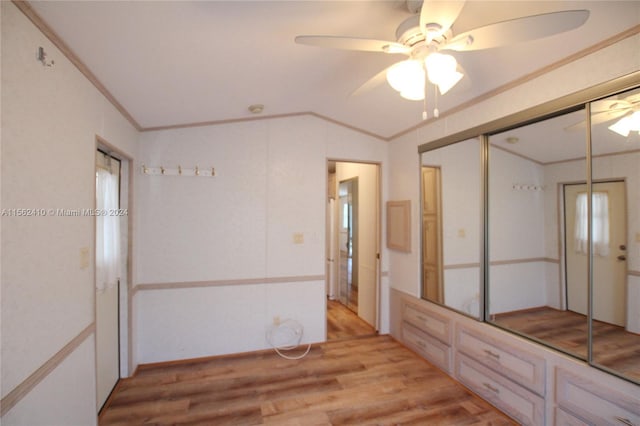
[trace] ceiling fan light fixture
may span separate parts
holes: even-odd
[[[640,133],[640,111],[636,111],[631,114],[623,117],[615,123],[608,127],[611,131],[619,134],[624,137],[628,137],[631,132],[634,131]]]
[[[424,89],[422,88],[412,88],[410,89],[406,89],[400,92],[401,97],[406,98],[404,99],[415,101],[419,101],[424,99]]]
[[[453,87],[463,78],[463,74],[455,70],[453,73],[446,75],[448,76],[443,76],[441,80],[437,85],[439,89],[441,95],[443,95],[449,91]]]
[[[401,93],[401,95],[407,99],[415,100],[416,95],[419,91],[424,98],[425,71],[421,61],[408,59],[404,61],[399,62],[390,67],[387,71],[386,77],[388,82],[393,89]]]
[[[451,55],[435,52],[428,55],[425,59],[425,64],[429,81],[439,87],[441,94],[445,93],[453,87],[462,77],[462,73],[457,71],[457,60]]]

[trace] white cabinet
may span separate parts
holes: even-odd
[[[457,349],[521,385],[542,396],[545,394],[545,360],[527,351],[494,339],[487,335],[460,325],[457,330]]]
[[[437,366],[441,369],[448,372],[451,371],[451,347],[432,337],[428,334],[415,327],[410,324],[405,322],[402,329],[402,334],[404,343]]]
[[[527,351],[495,339],[474,329],[458,324],[456,331],[456,378],[475,392],[524,425],[545,425],[545,360]]]
[[[422,306],[418,303],[403,299],[402,302],[402,326],[401,330],[403,343],[446,372],[451,374],[452,368],[451,328],[449,319],[427,308]]]
[[[404,300],[403,303],[403,317],[404,321],[408,322],[441,341],[447,345],[451,346],[451,320],[425,308],[416,303],[414,303]]]
[[[635,395],[624,394],[588,379],[559,367],[556,371],[556,400],[557,408],[563,411],[566,416],[571,416],[581,423],[574,424],[601,425],[628,425],[640,426],[640,391]]]
[[[521,425],[544,425],[544,411],[545,403],[544,398],[517,384],[502,375],[461,353],[458,353],[456,359],[456,375],[458,380],[470,389],[518,421]]]

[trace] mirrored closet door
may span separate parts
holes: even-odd
[[[592,365],[633,382],[640,383],[640,92],[638,72],[610,82],[420,146],[422,237],[422,294],[423,298],[584,360]]]

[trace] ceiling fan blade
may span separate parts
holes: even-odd
[[[421,10],[420,17],[420,27],[422,31],[427,39],[442,35],[445,32],[451,27],[459,15],[466,1],[438,1],[424,0]],[[433,28],[428,24],[438,24],[440,28]]]
[[[604,123],[623,116],[631,110],[631,104],[624,101],[616,101],[604,100],[594,102],[592,106],[592,111],[590,120],[592,126]],[[584,120],[564,128],[567,131],[581,131],[585,129],[586,123]]]
[[[335,36],[324,36],[302,35],[295,38],[295,43],[314,46],[347,50],[365,51],[376,52],[410,54],[410,48],[399,43],[389,41],[351,37]]]
[[[358,88],[352,92],[349,96],[354,97],[359,96],[368,92],[378,86],[386,82],[386,76],[387,72],[390,67],[387,67],[374,76],[368,80]]]
[[[587,10],[571,10],[528,16],[500,22],[477,28],[458,35],[440,49],[465,51],[485,49],[537,39],[564,32],[577,28],[585,23],[591,13]]]

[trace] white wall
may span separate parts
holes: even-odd
[[[137,290],[134,303],[136,312],[137,354],[142,363],[240,352],[268,348],[264,333],[275,317],[296,319],[304,328],[303,343],[325,340],[325,264],[326,176],[327,158],[386,162],[387,143],[338,126],[310,115],[143,133],[140,142],[140,162],[150,167],[215,167],[217,177],[147,176],[137,171],[138,214]],[[304,243],[295,245],[293,237],[297,232],[303,235]],[[148,286],[157,284],[169,289],[153,290]]]
[[[94,273],[92,263],[86,268],[81,265],[80,249],[89,248],[89,260],[94,258],[94,219],[90,217],[61,217],[51,213],[50,209],[80,209],[94,207],[96,134],[134,158],[137,132],[94,87],[11,2],[2,2],[2,209],[45,209],[48,215],[41,217],[2,217],[2,323],[2,398],[6,396],[94,322]],[[91,334],[48,376],[2,418],[5,424],[95,424],[95,348]],[[39,45],[43,47],[55,65],[46,68],[34,58]]]

